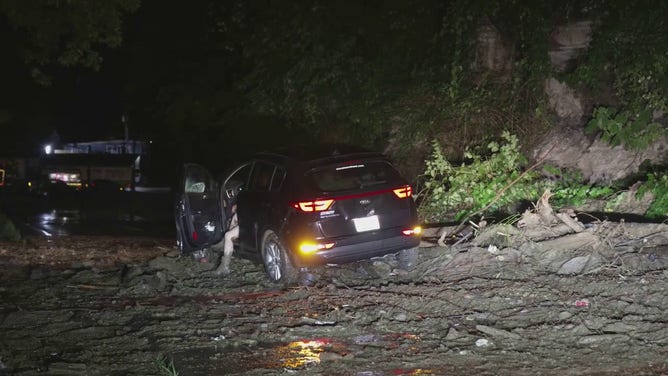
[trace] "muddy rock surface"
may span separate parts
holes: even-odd
[[[469,229],[470,236],[459,229],[433,229],[425,234],[423,246],[415,251],[339,266],[328,266],[304,271],[300,285],[284,286],[268,283],[261,266],[244,259],[233,259],[232,274],[224,278],[210,272],[217,265],[179,256],[170,239],[106,238],[102,237],[35,239],[20,244],[0,243],[0,375],[160,375],[157,358],[173,364],[180,375],[240,374],[249,375],[299,374],[373,376],[377,375],[460,374],[493,375],[604,375],[609,374],[668,375],[668,225],[609,222],[580,223],[576,218],[565,216],[563,220],[541,213],[526,216],[516,225],[492,225]]]

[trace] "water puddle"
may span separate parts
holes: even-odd
[[[263,369],[270,370],[298,370],[305,369],[320,363],[320,357],[323,353],[344,355],[348,352],[346,346],[325,338],[317,338],[290,342],[283,344],[257,344],[240,342],[231,347],[203,349],[193,349],[174,354],[173,358],[177,369],[184,374],[225,374],[240,373],[251,370]]]
[[[398,333],[394,335],[388,335],[378,336],[370,334],[354,337],[349,344],[327,338],[312,338],[286,343],[257,343],[253,340],[244,340],[228,343],[223,347],[216,347],[204,349],[192,349],[176,353],[172,357],[177,370],[183,374],[231,374],[266,370],[272,374],[277,371],[290,372],[305,370],[325,362],[331,362],[344,361],[347,355],[352,354],[351,347],[358,351],[363,350],[365,345],[373,344],[388,349],[397,349],[400,342],[409,342],[417,344],[421,341],[418,336],[406,333]],[[355,376],[414,375],[430,375],[440,373],[433,369],[421,368],[400,368],[382,369],[371,370],[357,371]],[[212,339],[221,342],[229,340],[222,337]]]

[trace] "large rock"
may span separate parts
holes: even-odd
[[[668,144],[665,138],[661,138],[642,150],[628,150],[621,146],[612,146],[596,137],[592,137],[585,134],[583,129],[579,127],[554,127],[533,150],[532,156],[535,160],[545,157],[544,162],[560,168],[580,171],[585,179],[592,183],[607,183],[622,179],[639,172],[640,165],[647,161],[653,164],[660,164],[665,163],[666,152],[668,148]]]
[[[544,91],[547,95],[549,108],[558,116],[559,123],[572,124],[582,124],[585,114],[585,106],[582,99],[578,95],[575,90],[566,84],[561,82],[554,78],[548,78],[544,84]]]
[[[476,51],[474,65],[479,69],[495,72],[501,79],[507,79],[512,67],[512,48],[499,31],[488,19],[484,19],[478,27]]]
[[[639,151],[626,150],[623,146],[611,146],[598,138],[585,135],[582,128],[590,118],[592,100],[586,101],[584,96],[565,83],[549,77],[544,84],[544,91],[548,99],[548,106],[556,118],[555,123],[560,125],[546,135],[532,153],[535,160],[547,155],[546,162],[557,167],[580,171],[590,183],[607,183],[625,178],[639,171],[639,167],[643,162],[648,161],[653,164],[660,164],[665,162],[667,146],[666,140],[662,139]],[[587,20],[555,27],[550,36],[548,52],[552,66],[560,73],[572,67],[578,56],[588,49],[592,38],[592,22]],[[593,101],[600,104],[609,102],[610,98],[604,99],[600,96]],[[663,114],[655,114],[656,119]]]
[[[573,60],[584,50],[588,48],[592,38],[592,22],[586,20],[558,26],[553,30],[550,36],[550,47],[548,52],[551,63],[558,71],[565,71]]]

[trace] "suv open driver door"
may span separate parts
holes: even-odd
[[[212,178],[210,173],[202,166],[195,164],[185,164],[181,175],[180,184],[176,192],[175,213],[177,245],[182,254],[190,253],[218,243],[222,240],[225,232],[224,225],[226,223],[220,200],[220,192],[218,183]]]

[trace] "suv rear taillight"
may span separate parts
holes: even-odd
[[[422,229],[421,226],[417,226],[415,227],[410,229],[406,229],[402,230],[402,233],[407,236],[415,235],[419,235],[422,233]]]
[[[379,190],[381,191],[376,191],[337,197],[334,199],[322,199],[310,201],[303,201],[295,203],[291,206],[303,212],[315,212],[326,211],[332,206],[336,199],[341,200],[370,196],[388,192],[391,190]],[[402,199],[412,197],[412,188],[410,185],[406,185],[399,188],[391,189],[395,196]]]
[[[332,199],[321,199],[323,200],[304,201],[293,204],[293,207],[304,212],[316,212],[325,211],[329,209],[335,201]]]
[[[407,198],[412,196],[412,187],[408,185],[405,186],[400,188],[394,189],[393,188],[393,193],[399,198]]]

